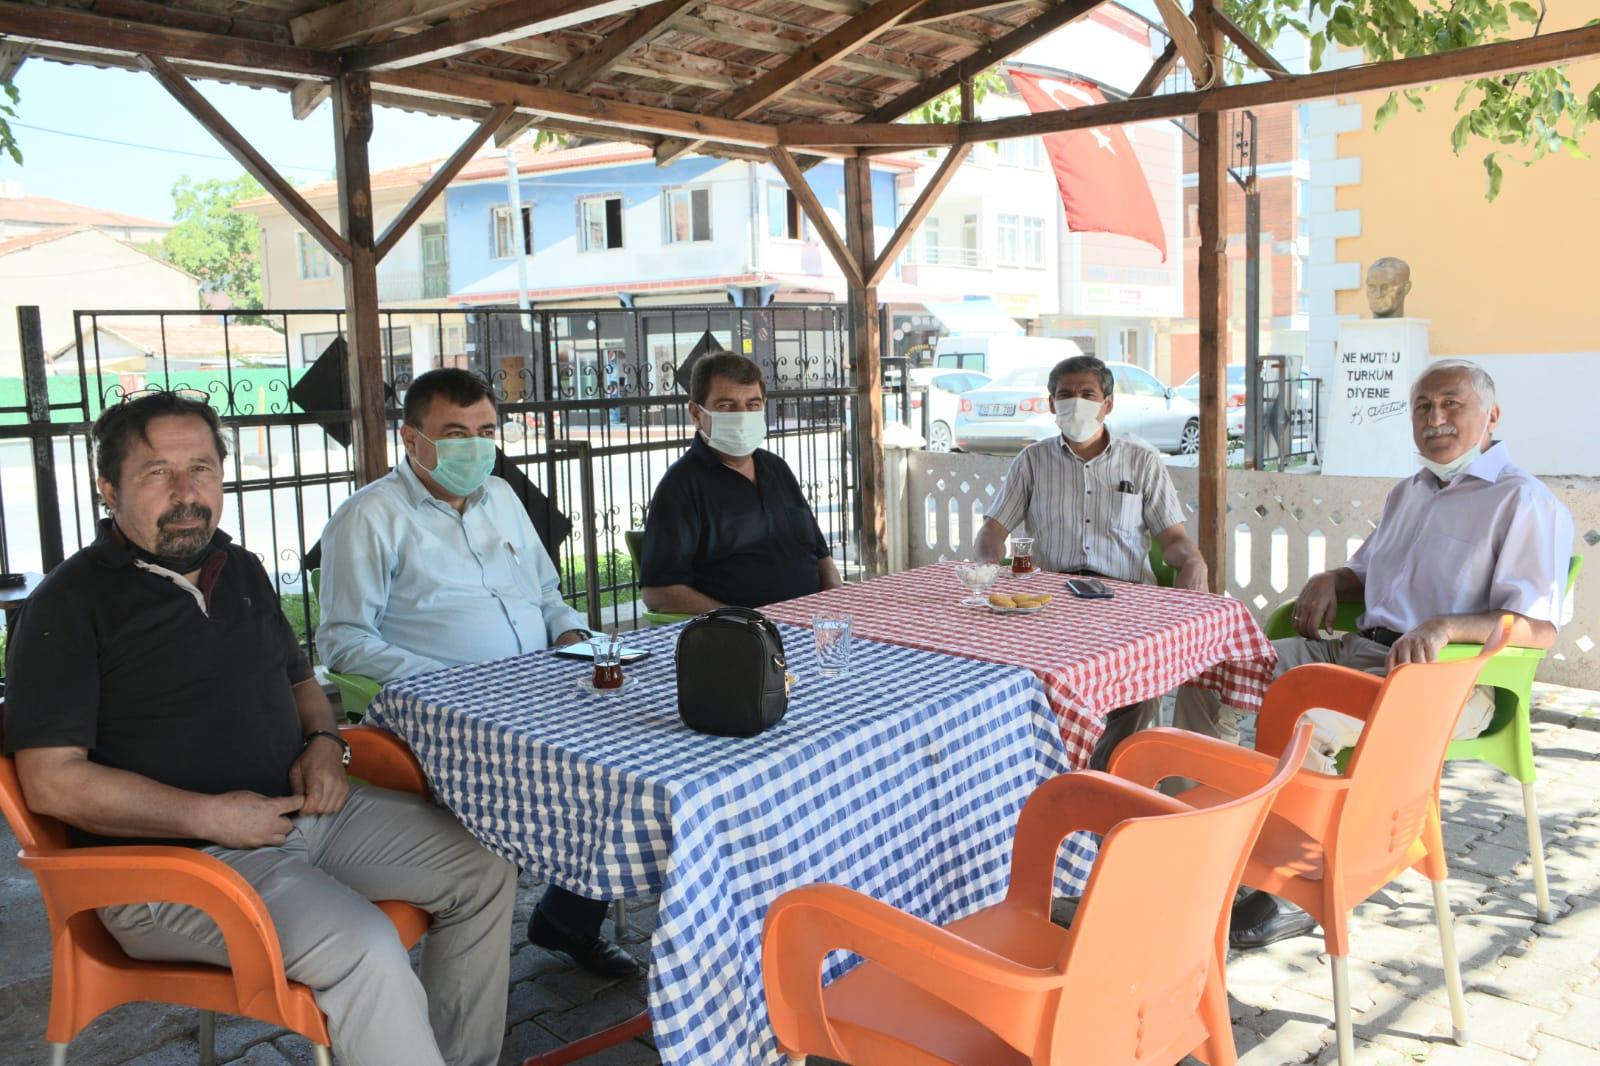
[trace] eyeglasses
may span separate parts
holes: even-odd
[[[125,403],[152,396],[176,396],[193,402],[209,405],[211,397],[201,390],[185,386],[169,388],[157,386],[152,386],[122,393],[121,402]]]

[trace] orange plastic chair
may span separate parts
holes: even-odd
[[[332,1063],[325,1020],[308,987],[287,979],[273,922],[257,893],[236,871],[215,858],[188,847],[138,845],[68,848],[64,824],[28,810],[12,758],[0,755],[0,805],[21,846],[20,863],[34,874],[46,907],[52,942],[51,1008],[46,1032],[53,1066],[65,1064],[69,1041],[100,1014],[130,1001],[158,1001],[202,1010],[199,1038],[202,1064],[214,1062],[213,1038],[216,1012],[247,1017],[289,1029],[311,1040],[319,1066]],[[134,960],[125,954],[94,913],[98,907],[162,900],[197,907],[213,917],[223,934],[232,968]],[[408,748],[392,734],[369,727],[345,727],[340,731],[352,748],[351,772],[374,785],[426,795],[426,780]],[[408,903],[379,902],[408,948],[428,930],[428,914]]]
[[[1167,729],[1143,732],[1119,747],[1110,764],[1111,773],[1150,787],[1168,776],[1183,776],[1200,783],[1177,797],[1198,807],[1230,802],[1274,774],[1274,758],[1288,747],[1294,722],[1309,708],[1326,708],[1360,719],[1366,724],[1343,777],[1302,769],[1281,793],[1244,869],[1242,882],[1286,899],[1308,911],[1321,925],[1332,968],[1339,1062],[1355,1066],[1348,986],[1349,912],[1409,867],[1431,880],[1456,1044],[1469,1043],[1459,967],[1444,882],[1448,875],[1438,807],[1439,780],[1453,728],[1485,662],[1507,644],[1513,621],[1508,617],[1476,658],[1401,666],[1382,679],[1340,666],[1317,664],[1291,669],[1271,685],[1258,716],[1256,752],[1228,746],[1205,764],[1188,757],[1193,735]]]
[[[1109,1066],[1169,1065],[1192,1053],[1213,1066],[1236,1063],[1223,971],[1229,909],[1241,869],[1278,789],[1292,777],[1310,746],[1309,724],[1288,745],[1278,770],[1252,794],[1202,810],[1105,774],[1082,770],[1047,781],[1027,800],[1018,822],[1009,888],[1004,901],[940,928],[840,885],[811,885],[786,892],[771,906],[764,925],[763,966],[768,1007],[780,1048],[795,1062],[810,1054],[875,1066],[934,1063],[1003,1066],[1073,1062]],[[1078,829],[1104,835],[1100,854],[1070,930],[1050,922],[1053,877],[1062,840]],[[820,971],[826,954],[839,949],[868,960],[823,988]],[[1174,896],[1165,870],[1182,869],[1186,890]]]

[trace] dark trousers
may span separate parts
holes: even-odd
[[[1115,709],[1107,715],[1104,734],[1095,747],[1089,763],[1089,769],[1103,771],[1107,769],[1112,754],[1118,745],[1136,732],[1152,727],[1159,721],[1160,699],[1158,698]]]
[[[607,901],[589,899],[552,885],[546,889],[536,909],[545,920],[567,935],[574,937],[589,937],[598,936],[609,906]]]

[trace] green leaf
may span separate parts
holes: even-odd
[[[1310,37],[1310,58],[1309,65],[1312,70],[1320,69],[1327,42],[1326,36],[1319,31]],[[1600,96],[1600,87],[1596,87],[1596,94]]]
[[[1569,155],[1576,159],[1585,160],[1590,158],[1589,154],[1583,150],[1578,141],[1571,137],[1562,137],[1563,146]]]
[[[1384,126],[1394,117],[1398,109],[1398,102],[1396,93],[1390,92],[1385,101],[1377,110],[1374,117],[1374,132],[1381,132]]]
[[[1464,116],[1456,124],[1452,131],[1451,138],[1451,143],[1454,153],[1459,155],[1465,146],[1470,130],[1470,118]]]
[[[1503,181],[1503,171],[1496,159],[1496,153],[1492,152],[1485,156],[1483,162],[1487,175],[1486,201],[1493,202],[1500,193]]]
[[[1420,91],[1410,89],[1406,89],[1403,94],[1405,98],[1412,106],[1416,111],[1421,112],[1425,110],[1425,103]]]

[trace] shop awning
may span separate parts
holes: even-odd
[[[940,320],[952,335],[1025,335],[1025,330],[991,296],[957,301],[924,301],[925,308]]]

